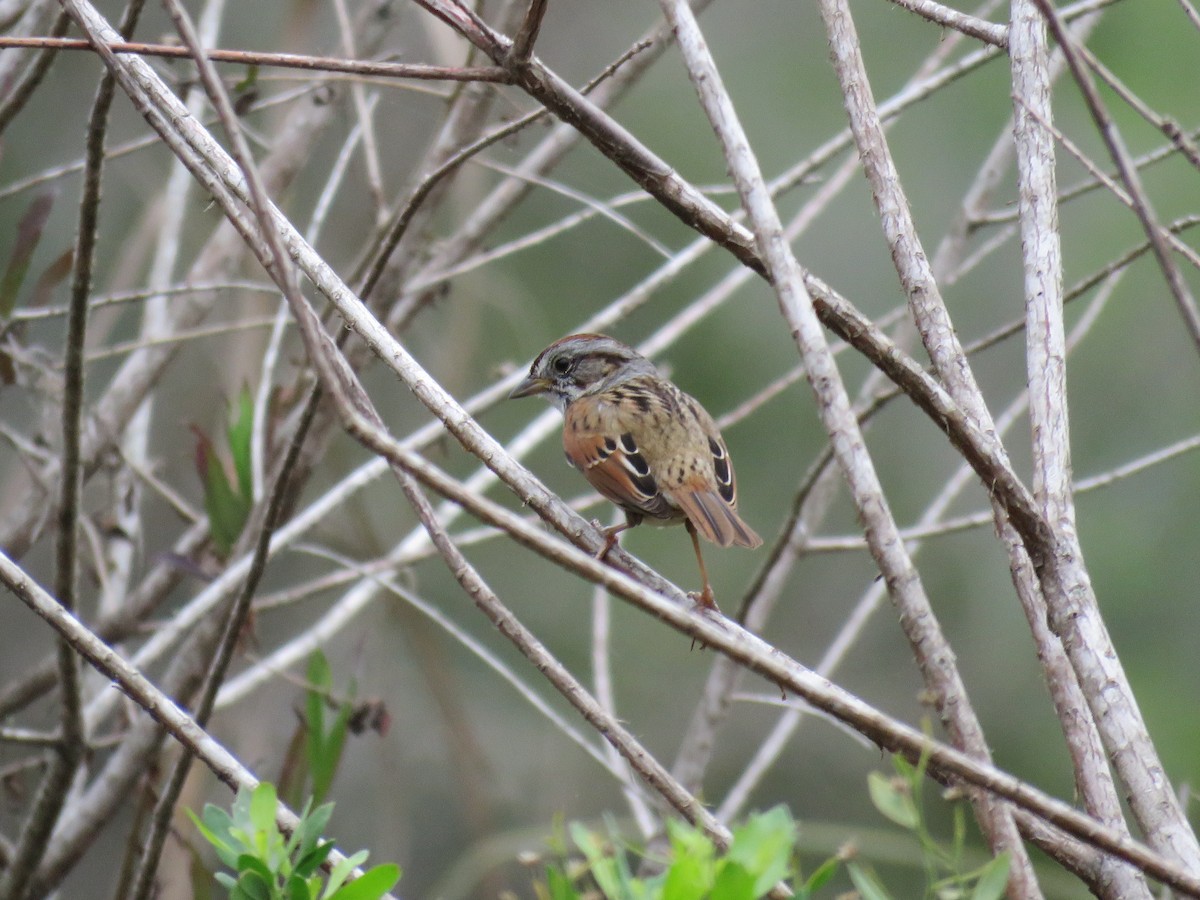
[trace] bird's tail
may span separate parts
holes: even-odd
[[[764,543],[759,535],[745,523],[716,491],[693,491],[681,490],[672,497],[699,533],[708,540],[723,547],[735,545],[753,549]]]

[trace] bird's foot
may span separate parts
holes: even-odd
[[[697,592],[688,592],[687,596],[701,609],[721,613],[717,604],[712,590],[710,585],[706,585],[703,591]]]
[[[706,585],[705,589],[700,592],[688,592],[687,596],[695,603],[701,612],[710,612],[720,615],[720,610],[715,601],[711,586]],[[697,645],[703,650],[709,647],[703,640],[693,637],[691,647],[693,651]]]
[[[621,531],[625,530],[625,526],[601,527],[598,521],[594,523],[605,535],[605,542],[603,547],[595,554],[595,558],[600,561],[606,561],[608,554],[612,551],[613,547],[618,545],[619,541],[618,537]]]

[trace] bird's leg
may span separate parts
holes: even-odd
[[[714,596],[702,556],[698,534],[690,519],[686,519],[685,524],[693,545],[703,582],[703,589],[701,593],[692,595],[704,609],[719,611]]]
[[[596,554],[596,558],[601,561],[606,560],[607,556],[614,546],[618,545],[618,538],[619,534],[639,524],[642,520],[641,516],[635,517],[627,512],[625,522],[621,524],[602,528],[605,538],[604,547]]]

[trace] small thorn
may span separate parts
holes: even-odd
[[[632,526],[627,522],[619,525],[606,527],[602,527],[598,521],[593,520],[593,524],[605,534],[605,543],[602,549],[596,553],[596,559],[604,562],[611,551],[619,542],[618,538],[621,533]]]

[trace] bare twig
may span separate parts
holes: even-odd
[[[0,581],[60,634],[69,640],[76,651],[93,666],[119,685],[121,690],[132,699],[181,744],[203,761],[221,781],[233,789],[255,787],[259,780],[227,750],[119,654],[93,634],[61,606],[6,555],[0,553]],[[299,822],[296,814],[281,804],[277,809],[277,822],[283,831],[290,834]],[[335,863],[346,857],[335,850],[330,857]]]
[[[1159,266],[1175,300],[1188,332],[1200,351],[1200,310],[1170,251],[1150,200],[1143,187],[1137,170],[1121,136],[1098,92],[1074,41],[1067,32],[1056,10],[1044,0],[1036,0],[1037,6],[1065,56],[1074,78],[1084,96],[1086,105],[1134,204],[1134,211],[1147,235]],[[1200,866],[1200,848],[1193,836],[1191,856]],[[1178,806],[1172,799],[1171,805]]]
[[[898,536],[880,486],[832,359],[815,368],[813,360],[828,354],[814,315],[809,325],[810,303],[800,266],[778,236],[776,214],[749,176],[739,187],[751,218],[755,217],[754,203],[758,203],[759,239],[764,255],[774,251],[773,271],[781,306],[796,334],[839,464],[853,494],[875,559],[882,572],[939,713],[956,746],[984,760],[991,758],[988,746],[916,571]],[[846,3],[828,0],[818,4],[830,39],[833,59],[855,136],[893,260],[935,368],[964,412],[982,424],[988,420],[978,412],[978,390],[966,367],[921,245],[878,117],[851,13]],[[1012,856],[1009,890],[1011,897],[1040,897],[1037,880],[1009,810],[979,792],[972,793],[977,820],[996,854],[1007,850]],[[738,155],[751,173],[755,162],[743,135],[736,140],[722,135],[729,164],[736,168]],[[984,437],[1003,464],[993,436]],[[784,276],[794,283],[784,288],[778,281]],[[722,124],[710,113],[719,135]],[[737,125],[732,110],[724,117]]]
[[[529,0],[529,4],[519,30],[512,43],[507,64],[511,66],[523,65],[532,54],[533,47],[539,34],[547,6],[547,0]]]
[[[81,197],[67,325],[63,386],[61,484],[58,506],[55,564],[55,590],[64,609],[72,613],[76,608],[79,577],[78,535],[83,478],[81,452],[84,398],[85,347],[89,294],[91,289],[99,211],[101,176],[109,112],[115,91],[115,80],[107,75],[101,79],[88,121],[85,178]],[[47,769],[21,832],[21,837],[0,884],[0,899],[21,900],[42,856],[86,747],[87,734],[83,720],[80,675],[74,649],[63,639],[57,645],[57,667],[62,706],[60,739],[48,761]],[[142,0],[134,0],[126,7],[121,30],[127,34],[134,28],[142,7]],[[56,21],[56,31],[65,31],[65,12]],[[54,53],[44,52],[41,58],[48,64]]]
[[[1099,613],[1087,574],[1082,568],[1082,554],[1071,518],[1059,515],[1049,567],[1060,580],[1059,589],[1045,592],[1051,626],[1062,639],[1115,768],[1126,787],[1131,808],[1144,833],[1160,848],[1186,866],[1200,869],[1200,846],[1165,778],[1148,730]],[[1041,0],[1033,0],[1059,44],[1132,196],[1143,199],[1139,180],[1079,58],[1073,51],[1073,42],[1053,9]],[[1148,205],[1136,201],[1136,209],[1169,283],[1179,275]],[[1200,324],[1185,287],[1184,293],[1174,292],[1186,320]],[[1194,339],[1200,341],[1200,330],[1190,329]]]
[[[1066,135],[1040,112],[1036,110],[1029,110],[1029,114],[1033,117],[1091,174],[1094,184],[1107,190],[1121,203],[1136,212],[1136,199],[1082,151],[1078,144]],[[1156,225],[1156,232],[1160,238],[1195,268],[1200,269],[1200,254],[1176,236],[1179,230],[1179,221],[1168,226]],[[1143,247],[1151,251],[1154,245],[1148,241]],[[1139,161],[1133,161],[1136,168]]]
[[[275,530],[286,498],[287,481],[291,476],[316,409],[314,402],[295,434],[260,515],[252,516],[251,524],[257,526],[250,565],[240,591],[227,611],[219,642],[205,673],[192,716],[199,727],[205,727],[214,709],[219,689],[224,681],[251,609],[251,605],[267,564],[271,537]],[[177,803],[194,756],[185,748],[171,768],[160,791],[143,842],[137,871],[132,881],[131,897],[141,900],[151,897],[155,887],[155,876]]]
[[[1007,49],[1008,35],[1006,27],[966,14],[933,0],[893,0],[900,6],[940,26],[954,30],[1002,49]]]
[[[615,717],[590,695],[583,686],[499,600],[454,544],[438,521],[432,507],[412,478],[397,466],[397,475],[408,499],[452,573],[482,612],[550,681],[606,740],[610,742],[647,783],[689,821],[700,827],[721,847],[729,846],[730,834],[705,808],[701,802],[678,783]]]
[[[1026,344],[1030,415],[1034,447],[1034,490],[1045,516],[1063,536],[1075,535],[1065,378],[1067,351],[1063,316],[1062,255],[1058,235],[1053,139],[1030,113],[1031,109],[1043,116],[1049,116],[1051,79],[1049,51],[1035,11],[1028,2],[1013,3],[1010,49],[1015,103],[1014,133],[1026,299]],[[1089,812],[1115,829],[1128,831],[1106,759],[1102,737],[1094,721],[1089,721],[1087,701],[1065,651],[1049,632],[1043,611],[1044,603],[1027,575],[1016,580],[1025,601],[1030,626],[1040,652],[1053,700],[1074,761],[1075,782]],[[1140,873],[1127,867],[1104,864],[1092,888],[1107,898],[1148,897],[1148,889]]]
[[[1194,28],[1200,29],[1200,12],[1187,0],[1179,0],[1181,6],[1186,16]]]
[[[319,72],[348,74],[384,78],[405,78],[473,82],[506,82],[509,76],[500,66],[466,67],[451,67],[404,63],[363,61],[342,58],[210,48],[205,51],[206,58],[212,61],[239,65],[277,67]],[[191,58],[186,48],[172,45],[114,40],[105,44],[106,48],[116,54],[182,59]],[[94,45],[87,40],[59,38],[14,38],[0,36],[0,47],[38,47],[50,50],[92,50]]]
[[[57,54],[57,48],[52,45],[25,43],[29,47],[41,46],[42,50],[28,66],[19,81],[9,89],[0,106],[0,135],[4,132],[30,99],[48,72]],[[60,13],[56,18],[51,30],[52,40],[59,40],[68,29],[70,21],[66,14]],[[14,38],[15,41],[23,42],[35,39],[23,38]],[[19,43],[12,46],[23,45]]]
[[[926,737],[915,729],[902,725],[787,658],[784,654],[730,622],[696,615],[678,588],[652,590],[618,570],[597,561],[592,554],[566,545],[496,504],[468,490],[389,437],[360,421],[355,426],[356,436],[431,489],[466,506],[476,517],[502,528],[524,545],[626,599],[688,636],[736,659],[739,663],[847,723],[884,748],[902,753],[914,761],[924,759],[948,777],[959,777],[1018,804],[1074,836],[1134,863],[1152,876],[1200,897],[1200,881],[1137,843],[1022,782]],[[3,560],[0,556],[0,575],[4,575]]]

